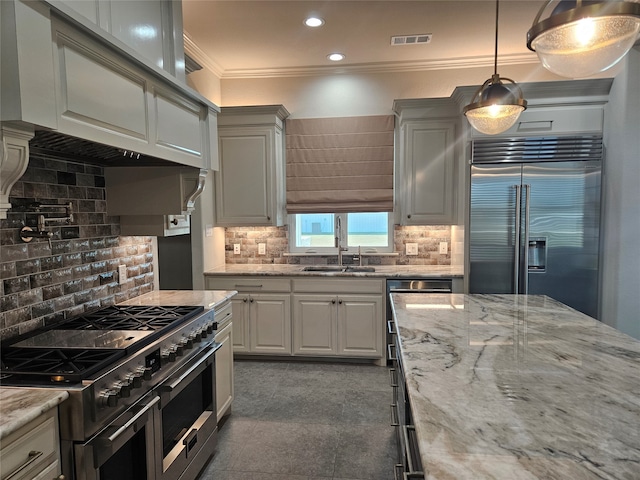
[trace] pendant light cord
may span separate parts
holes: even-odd
[[[498,28],[499,6],[499,0],[496,0],[496,11],[495,32],[495,39],[494,60],[494,75],[497,75],[497,69],[498,47]]]

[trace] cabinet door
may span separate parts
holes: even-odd
[[[338,299],[338,355],[350,356],[381,357],[383,349],[382,345],[383,329],[382,300],[381,296],[365,295],[360,296],[340,295]]]
[[[276,354],[291,353],[291,338],[290,295],[268,294],[251,294],[249,301],[250,306],[249,325],[250,349],[251,353],[271,353]]]
[[[216,377],[216,399],[217,417],[218,423],[230,408],[233,398],[233,347],[232,322],[229,322],[225,327],[216,334],[215,341],[221,345],[215,355]]]
[[[294,295],[293,330],[294,338],[293,353],[304,355],[337,355],[337,297],[333,295]]]
[[[268,225],[275,224],[272,220],[272,169],[273,131],[266,129],[237,128],[219,131],[220,170],[215,174],[216,182],[216,204],[217,224],[222,226],[255,225]]]
[[[234,352],[248,352],[250,347],[249,336],[249,296],[246,294],[234,296],[232,299],[232,306],[234,326],[233,339],[233,348]]]
[[[455,123],[451,121],[416,121],[405,123],[403,139],[404,143],[403,170],[403,178],[404,184],[401,209],[403,213],[401,223],[407,225],[442,224],[455,224],[455,211],[457,190],[455,180]]]

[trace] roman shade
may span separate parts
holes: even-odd
[[[394,116],[375,116],[305,119],[286,119],[286,200],[288,213],[389,212],[393,210],[393,166]]]

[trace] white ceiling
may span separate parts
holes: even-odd
[[[403,71],[493,65],[495,30],[495,1],[475,0],[458,1],[406,0],[371,1],[367,0],[183,0],[183,18],[186,52],[222,78],[261,77],[320,74],[351,70],[368,71]],[[521,0],[502,0],[500,4],[498,57],[500,65],[536,62],[536,56],[526,48],[526,33],[543,1]],[[431,44],[391,46],[391,35],[433,34]],[[310,14],[321,16],[326,22],[324,26],[312,30],[302,22]],[[328,61],[326,55],[336,51],[346,54],[346,60],[338,63]]]

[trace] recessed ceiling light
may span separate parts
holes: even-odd
[[[340,53],[332,53],[327,56],[328,59],[335,62],[341,61],[345,59],[346,57],[344,54]]]
[[[322,26],[325,23],[324,20],[318,17],[310,17],[306,19],[305,18],[304,23],[305,25],[313,28]]]

